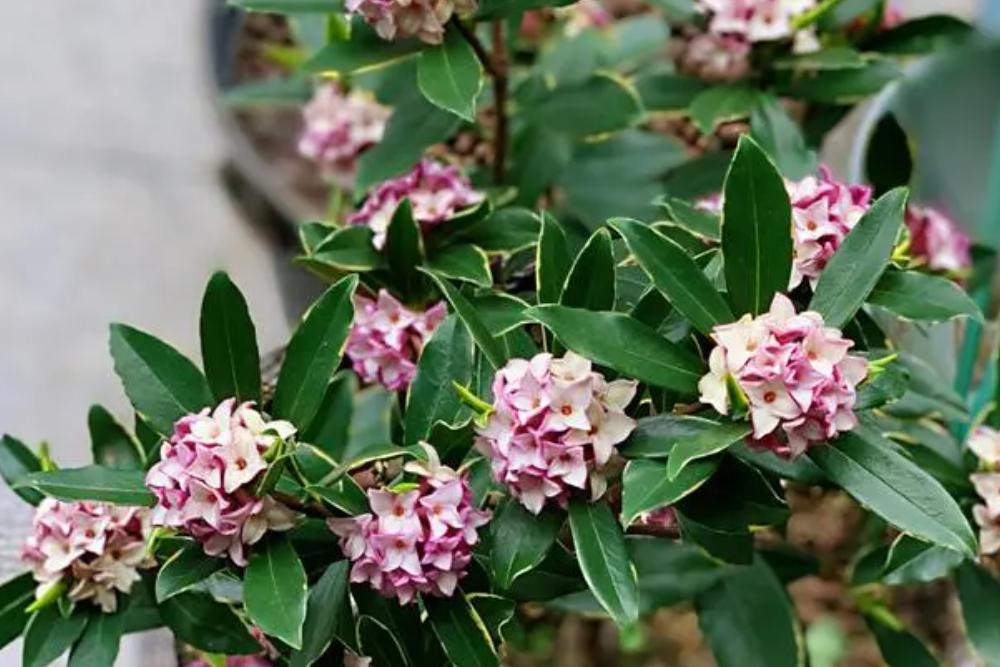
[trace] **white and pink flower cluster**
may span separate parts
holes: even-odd
[[[967,270],[972,264],[970,249],[971,243],[969,236],[962,230],[954,220],[935,208],[908,205],[905,215],[905,222],[910,234],[910,251],[912,256],[923,263],[931,270],[949,273],[957,273]]]
[[[839,330],[825,326],[822,316],[812,311],[796,313],[794,306],[786,296],[776,293],[769,311],[755,318],[747,314],[735,323],[715,327],[711,336],[717,345],[709,355],[710,372],[700,380],[701,401],[712,405],[720,414],[728,414],[731,408],[727,377],[732,379],[746,397],[753,434],[747,441],[751,445],[772,450],[781,456],[794,457],[803,453],[810,445],[822,442],[854,427],[857,422],[853,409],[856,398],[856,387],[867,376],[868,366],[864,358],[847,354],[854,342],[843,337]]]
[[[319,164],[326,177],[339,186],[348,188],[353,185],[357,158],[367,149],[381,140],[390,111],[376,101],[370,93],[356,88],[345,94],[338,82],[330,82],[317,87],[312,99],[303,109],[304,127],[298,143],[299,154]]]
[[[740,37],[750,42],[772,41],[792,37],[796,32],[794,19],[816,6],[816,0],[696,0],[696,6],[703,11],[711,14],[709,29],[716,34]]]
[[[424,159],[409,172],[397,178],[381,183],[370,192],[361,208],[347,219],[349,223],[368,226],[374,233],[373,244],[378,250],[384,246],[387,230],[398,205],[407,198],[410,202],[414,219],[425,230],[447,220],[463,208],[477,204],[484,199],[484,194],[473,189],[470,182],[457,166]]]
[[[207,407],[199,413],[186,415],[176,422],[172,436],[161,445],[160,460],[147,472],[146,485],[158,498],[151,514],[152,525],[175,528],[201,542],[206,554],[213,556],[227,554],[239,567],[247,564],[246,547],[258,542],[268,530],[286,530],[292,528],[297,518],[295,513],[268,496],[257,497],[252,490],[257,479],[268,467],[263,454],[280,439],[289,439],[296,431],[290,423],[282,421],[267,422],[251,403],[236,404],[235,399],[226,399],[212,411]]]
[[[478,7],[476,0],[347,0],[346,9],[351,13],[360,14],[375,30],[381,38],[387,40],[415,36],[428,44],[441,44],[446,24],[453,15],[466,16],[475,11]]]
[[[976,429],[970,437],[968,443],[970,450],[980,459],[982,471],[972,474],[970,478],[976,491],[984,502],[973,507],[973,516],[980,529],[980,552],[985,555],[991,555],[1000,552],[1000,432],[989,427],[981,426]]]
[[[65,502],[46,497],[37,507],[32,524],[33,530],[22,551],[22,559],[33,567],[34,578],[39,582],[37,595],[41,595],[57,581],[65,580],[71,600],[93,600],[104,612],[111,613],[117,609],[117,590],[128,595],[134,583],[140,579],[139,569],[153,566],[156,562],[145,552],[148,529],[145,510],[94,502]]]
[[[413,378],[419,357],[425,344],[447,314],[447,305],[442,301],[423,312],[414,311],[405,307],[386,290],[381,288],[375,300],[359,295],[354,296],[355,316],[345,350],[354,370],[365,383],[380,383],[391,391],[405,390]]]
[[[625,440],[637,424],[624,411],[636,393],[636,382],[628,380],[607,381],[600,373],[593,371],[591,361],[569,351],[563,358],[555,358],[546,352],[529,359],[512,359],[496,373],[493,383],[494,404],[486,425],[477,431],[476,447],[490,460],[494,477],[531,512],[538,514],[548,501],[565,505],[572,494],[590,489],[592,499],[604,494],[606,483],[602,470],[615,452],[615,445]]]
[[[407,470],[419,474],[420,480],[413,490],[368,490],[368,498],[372,512],[354,517],[328,520],[329,528],[340,537],[340,548],[352,562],[350,579],[354,583],[367,582],[383,596],[397,598],[401,604],[408,604],[418,594],[447,597],[453,594],[471,559],[473,546],[479,541],[477,529],[489,521],[490,513],[475,507],[466,476],[440,464],[434,449],[425,444],[429,464],[408,465]]]
[[[708,32],[694,35],[684,45],[679,55],[679,63],[684,72],[710,82],[731,82],[741,80],[750,73],[750,44],[743,38],[732,35]]]

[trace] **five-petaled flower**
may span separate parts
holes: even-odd
[[[152,525],[176,528],[200,541],[208,555],[226,554],[238,565],[247,565],[245,547],[259,541],[268,530],[287,530],[294,525],[297,515],[267,495],[257,496],[253,486],[267,467],[263,454],[280,439],[289,439],[296,431],[290,423],[282,421],[267,422],[251,403],[236,404],[235,399],[227,399],[211,411],[207,407],[199,413],[187,415],[175,422],[173,435],[161,445],[160,460],[147,472],[146,485],[158,498],[151,514]]]
[[[812,311],[797,313],[791,301],[783,294],[775,294],[770,311],[755,318],[748,314],[735,323],[716,326],[711,337],[716,343],[709,356],[710,371],[699,382],[702,402],[709,403],[722,415],[731,412],[729,377],[747,399],[753,431],[750,444],[772,450],[783,456],[798,456],[809,446],[826,440],[854,427],[857,421],[853,408],[856,398],[856,387],[868,374],[867,360],[847,353],[854,343],[843,337],[839,330],[825,326],[822,316]]]

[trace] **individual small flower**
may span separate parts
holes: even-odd
[[[446,304],[442,301],[423,312],[409,310],[383,288],[374,300],[360,295],[354,297],[355,316],[345,350],[354,370],[364,382],[381,384],[392,391],[405,390],[412,380],[420,354],[427,341],[447,314]]]
[[[378,250],[384,246],[388,226],[397,207],[404,198],[410,201],[414,220],[426,230],[450,218],[462,209],[481,202],[485,195],[473,189],[470,182],[461,172],[458,167],[424,159],[409,172],[397,178],[383,182],[372,190],[359,210],[348,218],[348,223],[368,226],[374,233],[373,244]]]
[[[709,32],[697,34],[685,42],[679,56],[679,64],[682,70],[705,81],[722,83],[738,81],[746,77],[750,70],[750,43],[740,36],[728,35]]]
[[[1000,431],[984,426],[980,426],[975,429],[970,437],[968,443],[969,449],[984,463],[992,467],[1000,467]]]
[[[717,34],[743,37],[751,42],[770,41],[791,38],[796,32],[793,20],[816,5],[816,0],[696,0],[696,7],[711,14],[709,30]]]
[[[769,312],[754,318],[747,314],[735,323],[716,326],[711,336],[717,345],[709,354],[710,371],[699,382],[702,402],[710,404],[721,414],[729,414],[731,406],[726,378],[731,378],[747,398],[753,432],[748,444],[771,450],[784,457],[797,457],[810,446],[822,442],[854,427],[857,422],[853,409],[856,398],[856,387],[868,374],[866,359],[848,354],[853,342],[844,338],[838,329],[825,326],[822,316],[812,311],[796,313],[794,306],[786,296],[776,293]]]
[[[555,358],[549,354],[540,354],[530,359],[512,359],[496,373],[493,383],[494,407],[485,425],[477,430],[476,446],[490,460],[494,478],[501,483],[531,512],[538,514],[548,501],[565,505],[571,495],[589,490],[594,499],[603,494],[606,486],[602,471],[615,452],[615,446],[626,439],[637,423],[623,411],[635,395],[636,382],[625,380],[608,381],[592,369],[591,361],[569,351],[563,358]]]
[[[353,517],[327,520],[330,529],[340,537],[340,549],[352,561],[351,578],[352,583],[367,582],[383,596],[397,598],[401,604],[408,604],[418,594],[447,597],[453,594],[471,559],[472,549],[479,541],[477,530],[489,521],[490,513],[475,507],[467,477],[441,464],[432,448],[424,444],[430,460],[426,467],[406,467],[425,474],[413,490],[369,489],[368,498],[372,512]]]
[[[440,44],[443,38],[445,25],[454,15],[467,16],[476,10],[477,4],[475,0],[348,0],[346,6],[347,12],[360,14],[375,30],[380,37],[386,40],[415,36],[428,44]]]
[[[227,554],[236,565],[247,565],[245,549],[258,541],[270,530],[280,531],[292,528],[298,515],[269,496],[257,497],[253,486],[267,467],[263,455],[271,446],[294,435],[295,427],[284,421],[267,422],[251,403],[236,404],[235,399],[226,399],[213,410],[206,408],[199,413],[187,415],[175,422],[173,435],[161,445],[160,460],[147,472],[146,485],[158,498],[151,514],[152,525],[175,528],[201,542],[207,555]]]
[[[955,273],[965,271],[971,267],[970,238],[953,219],[934,208],[909,205],[906,210],[905,223],[910,233],[910,253],[916,259],[926,264],[929,269],[942,272]]]
[[[349,650],[345,650],[344,657],[344,667],[372,667],[372,663],[373,659],[371,657],[358,655]]]
[[[32,524],[32,532],[22,549],[22,559],[32,566],[35,580],[39,583],[37,595],[41,596],[50,586],[61,580],[66,582],[69,597],[74,601],[91,600],[108,614],[117,610],[117,590],[128,595],[134,583],[140,579],[138,570],[155,565],[155,561],[147,552],[148,523],[145,509],[124,507],[94,502],[67,502],[46,498],[37,507]]]
[[[785,182],[792,206],[793,224],[794,258],[789,290],[797,287],[804,279],[814,286],[824,268],[850,231],[855,227],[870,205],[872,192],[869,187],[860,185],[847,185],[835,179],[828,167],[820,166],[818,177],[808,176],[797,182]]]
[[[678,525],[676,511],[672,506],[668,505],[640,514],[636,519],[634,523],[637,527],[649,529],[653,529],[659,532],[664,532],[675,531]]]
[[[980,529],[980,552],[985,555],[990,555],[1000,552],[1000,473],[992,472],[988,473],[974,473],[970,478],[978,495],[983,499],[984,503],[973,506],[973,517]]]
[[[328,178],[341,187],[349,187],[353,184],[357,158],[367,149],[381,140],[390,110],[378,103],[370,93],[356,88],[345,94],[340,84],[335,81],[318,86],[311,100],[303,109],[304,127],[298,143],[299,154],[317,163]]]

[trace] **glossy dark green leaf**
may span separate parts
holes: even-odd
[[[306,104],[312,95],[312,86],[309,81],[300,77],[292,76],[288,77],[272,77],[247,81],[226,87],[222,95],[222,102],[228,107],[234,109],[245,109],[285,104]]]
[[[442,43],[423,50],[419,59],[417,69],[418,84],[427,99],[434,104],[470,122],[474,121],[476,100],[483,86],[483,73],[482,66],[472,48],[457,29],[448,28]]]
[[[357,627],[357,633],[361,648],[367,656],[372,658],[372,662],[387,667],[406,667],[411,664],[407,661],[405,652],[398,638],[379,620],[367,615],[362,615],[358,618]]]
[[[626,627],[638,619],[638,589],[634,571],[627,552],[623,533],[610,507],[604,502],[590,503],[582,499],[574,499],[570,504],[569,516],[575,551],[584,577],[591,591],[611,618],[621,627]]]
[[[338,365],[354,314],[352,299],[358,280],[356,274],[344,278],[333,285],[310,307],[290,340],[278,379],[272,403],[272,411],[275,417],[288,420],[301,429],[305,429],[310,423],[322,402],[325,388]]]
[[[463,281],[488,289],[492,284],[489,258],[483,250],[476,246],[469,244],[461,244],[448,247],[430,257],[427,263],[428,267],[435,272],[450,279]]]
[[[674,480],[693,462],[708,457],[723,451],[750,434],[751,428],[747,423],[719,423],[716,428],[710,428],[693,437],[680,440],[670,453],[666,468],[667,479]]]
[[[429,621],[451,664],[473,667],[498,667],[500,662],[490,636],[490,632],[475,609],[464,595],[459,590],[450,598],[427,597],[423,598]]]
[[[37,505],[43,498],[42,494],[30,487],[19,486],[20,482],[27,476],[41,469],[40,463],[36,455],[21,441],[9,435],[4,435],[0,442],[0,474],[11,489],[30,505]]]
[[[380,386],[376,385],[367,387],[356,393],[354,397],[354,410],[342,463],[351,463],[393,446],[392,424],[394,407],[396,403],[396,395]]]
[[[308,255],[310,259],[343,271],[364,272],[380,267],[385,262],[373,245],[373,232],[368,226],[351,225],[337,229],[322,240]]]
[[[570,271],[571,259],[565,234],[559,224],[551,217],[543,214],[536,254],[536,291],[539,304],[558,303],[566,277]]]
[[[33,600],[37,585],[31,573],[25,573],[6,581],[0,587],[0,650],[19,636],[31,617],[23,611]]]
[[[428,437],[435,422],[442,421],[447,424],[456,424],[460,417],[468,412],[454,388],[452,381],[467,387],[472,380],[473,360],[473,343],[467,329],[453,314],[439,325],[425,345],[420,357],[415,374],[408,390],[404,426],[403,446],[411,446]]]
[[[302,630],[306,612],[308,590],[305,570],[290,541],[285,538],[277,538],[255,546],[244,579],[244,596],[247,613],[256,625],[267,634],[276,637],[295,649],[302,648]]]
[[[289,662],[290,667],[307,667],[319,659],[334,640],[344,616],[351,609],[344,604],[347,602],[349,561],[341,560],[330,565],[309,592],[306,615],[303,630],[302,649],[293,652]]]
[[[191,544],[173,554],[160,568],[156,577],[155,594],[158,603],[188,590],[227,565],[225,559],[206,555],[200,544]]]
[[[773,452],[751,447],[744,442],[736,442],[727,451],[741,460],[769,473],[808,485],[822,485],[829,483],[823,471],[806,457],[801,457],[791,460],[778,456]]]
[[[751,113],[751,136],[756,140],[763,150],[771,156],[782,175],[791,179],[800,179],[815,171],[817,160],[816,153],[806,145],[805,139],[798,123],[793,120],[777,98],[769,95],[762,97]]]
[[[645,614],[658,608],[689,600],[708,588],[725,575],[728,569],[712,559],[696,547],[675,540],[630,535],[626,540],[626,545],[637,572],[640,595],[640,606]]]
[[[868,410],[892,403],[902,397],[908,389],[909,381],[909,374],[905,366],[897,360],[891,362],[873,378],[869,376],[858,388],[854,410],[859,411]]]
[[[791,208],[782,177],[767,155],[753,140],[744,135],[741,139],[725,180],[722,240],[728,298],[739,316],[745,313],[758,314],[767,310],[775,293],[787,291],[791,273],[792,257]]]
[[[964,560],[962,553],[944,547],[936,546],[904,534],[894,540],[883,568],[881,577],[883,582],[890,585],[925,583],[947,576],[951,570]]]
[[[701,132],[708,134],[712,132],[718,124],[743,118],[749,117],[760,96],[759,92],[752,87],[737,84],[715,86],[708,88],[693,98],[687,110],[688,114]]]
[[[816,286],[809,308],[823,315],[827,326],[842,327],[851,319],[876,285],[888,264],[902,221],[908,192],[904,189],[898,188],[887,193],[875,201],[856,226],[847,236],[822,273]]]
[[[724,456],[719,461],[715,474],[694,493],[681,500],[677,505],[688,517],[699,521],[705,525],[724,531],[739,532],[762,526],[782,524],[791,513],[780,493],[780,489],[773,484],[756,468],[732,457]]]
[[[878,620],[872,619],[867,622],[869,628],[875,637],[884,660],[889,667],[940,667],[941,663],[937,660],[917,637],[905,629],[890,628]]]
[[[661,112],[670,111],[681,111],[687,109],[694,99],[706,88],[706,83],[697,78],[685,76],[672,73],[658,73],[639,77],[635,83],[645,108],[649,111]]]
[[[974,30],[969,24],[954,16],[943,14],[937,14],[915,18],[904,22],[888,30],[880,31],[865,47],[886,53],[905,55],[916,55],[934,52],[966,42],[973,34]]]
[[[473,244],[488,253],[510,253],[530,247],[537,242],[540,228],[540,219],[534,212],[526,208],[507,206],[493,211],[489,216],[464,230],[457,236],[458,240]]]
[[[249,401],[259,401],[261,385],[260,362],[255,328],[250,316],[247,302],[238,288],[224,272],[216,272],[209,281],[202,301],[200,327],[201,350],[205,374],[216,399],[220,401],[234,396],[238,402]]]
[[[970,557],[976,552],[976,539],[959,506],[935,479],[901,454],[870,426],[862,425],[854,430],[843,434],[835,441],[826,446],[811,448],[807,455],[833,481],[876,514],[904,531],[929,542],[955,550]]]
[[[424,263],[425,255],[421,229],[412,214],[412,207],[409,200],[404,200],[397,207],[388,226],[384,250],[392,283],[396,290],[407,300],[417,299],[423,292],[425,287],[425,279],[416,268]]]
[[[610,75],[598,74],[581,83],[557,87],[524,109],[525,116],[535,124],[577,136],[582,137],[624,129],[638,120],[641,114],[641,106],[636,94],[621,81]]]
[[[970,642],[987,667],[1000,667],[1000,626],[996,622],[1000,609],[1000,584],[993,575],[972,562],[966,562],[959,567],[955,575],[955,581],[965,626]]]
[[[718,524],[718,508],[712,508],[712,512],[704,517],[700,513],[698,517],[689,516],[681,509],[677,509],[676,514],[681,534],[685,542],[695,545],[716,560],[727,564],[745,565],[752,562],[754,553],[753,535],[746,528],[734,529]]]
[[[675,242],[648,226],[636,221],[619,218],[609,221],[609,225],[622,236],[631,252],[655,285],[671,304],[697,328],[704,333],[709,333],[715,325],[731,322],[735,319],[727,304],[692,258]]]
[[[798,667],[805,664],[804,649],[800,644],[799,632],[791,604],[781,582],[759,556],[751,566],[736,569],[708,591],[698,596],[696,604],[700,628],[712,650],[719,667]]]
[[[323,399],[314,418],[307,429],[298,438],[300,442],[309,443],[316,446],[335,460],[341,460],[347,448],[354,407],[354,396],[357,391],[357,376],[352,372],[343,372],[336,374],[327,386]]]
[[[778,84],[776,91],[783,97],[792,97],[823,104],[836,105],[851,104],[877,92],[901,75],[901,69],[891,60],[880,58],[870,59],[865,67],[848,69],[820,70],[806,77],[789,76]]]
[[[637,459],[628,463],[623,474],[622,485],[622,523],[628,527],[640,514],[671,505],[690,494],[707,481],[715,471],[718,465],[718,459],[705,459],[694,462],[687,466],[673,478],[668,477],[666,463],[645,459]]]
[[[171,346],[146,333],[123,324],[112,324],[110,328],[110,349],[114,362],[115,371],[121,380],[125,391],[136,411],[157,431],[162,434],[170,433],[175,421],[186,414],[200,411],[202,408],[213,404],[214,400],[206,379],[196,366]]]
[[[962,316],[970,317],[982,321],[982,314],[977,304],[957,285],[951,280],[914,271],[903,271],[889,270],[884,273],[869,295],[868,301],[881,306],[905,318],[921,321],[943,321]]]
[[[866,66],[866,60],[863,54],[853,48],[845,46],[833,46],[816,51],[780,57],[774,61],[774,68],[782,70],[791,69],[800,72],[807,72],[830,69],[835,70],[860,68]]]
[[[130,470],[114,469],[96,465],[77,468],[58,469],[48,472],[35,472],[21,479],[18,485],[33,488],[47,495],[63,500],[90,500],[107,502],[119,505],[152,506],[156,497],[145,487],[145,473],[140,470]]]
[[[200,650],[231,655],[246,655],[260,653],[260,645],[251,635],[248,629],[228,605],[216,601],[204,593],[186,592],[171,598],[160,605],[160,609],[164,622],[178,639]]]
[[[670,197],[657,202],[666,209],[673,222],[690,233],[710,241],[717,242],[721,239],[721,220],[719,215],[699,208],[682,199]]]
[[[22,653],[22,667],[46,667],[69,649],[80,638],[91,616],[79,609],[68,618],[64,618],[58,609],[58,606],[53,604],[45,607],[34,614],[25,629]]]
[[[99,405],[92,405],[88,413],[88,429],[90,434],[93,459],[95,463],[113,468],[130,469],[143,469],[144,455],[139,444],[106,408]]]
[[[106,667],[114,664],[118,654],[120,643],[124,630],[128,609],[119,609],[113,613],[105,613],[98,609],[93,609],[89,614],[90,618],[85,629],[77,643],[73,646],[68,663],[68,667]]]
[[[303,71],[312,73],[331,72],[346,74],[385,66],[419,52],[423,44],[416,38],[385,40],[378,36],[373,27],[369,26],[361,16],[356,16],[351,23],[351,34],[348,40],[334,39],[329,41],[302,66]]]
[[[565,518],[563,513],[550,508],[536,516],[524,508],[516,499],[508,498],[496,511],[490,523],[492,546],[490,555],[493,580],[500,589],[507,590],[516,578],[540,564],[556,540]]]
[[[656,458],[673,457],[673,453],[678,447],[684,446],[683,451],[700,452],[721,451],[749,434],[752,428],[746,423],[719,422],[702,417],[668,414],[642,418],[628,440],[621,447],[622,453],[629,458],[643,457]]]
[[[566,347],[596,362],[653,385],[660,386],[690,395],[695,393],[697,383],[703,373],[702,362],[685,349],[670,343],[653,330],[627,315],[607,312],[597,312],[550,305],[527,309],[526,314],[552,331]]]
[[[603,229],[594,233],[580,251],[569,270],[560,297],[560,303],[565,306],[598,311],[614,309],[615,300],[615,260],[613,255],[610,235],[607,230]]]
[[[431,272],[427,272],[439,289],[444,295],[457,315],[465,325],[477,346],[495,368],[501,368],[506,361],[508,356],[503,342],[492,333],[478,313],[474,305],[457,289],[445,279]]]

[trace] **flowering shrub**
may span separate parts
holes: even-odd
[[[224,273],[210,278],[201,309],[201,367],[155,336],[122,324],[111,325],[109,352],[134,413],[129,430],[98,406],[88,416],[95,464],[67,469],[9,435],[0,443],[0,474],[23,499],[40,507],[25,553],[32,569],[0,587],[3,643],[23,632],[26,665],[44,665],[68,650],[71,664],[113,665],[121,635],[163,625],[208,664],[478,665],[545,663],[530,655],[568,614],[616,625],[632,651],[659,643],[672,605],[697,615],[702,639],[720,667],[795,667],[823,663],[821,630],[799,593],[818,583],[855,637],[869,631],[890,665],[934,664],[894,587],[950,579],[934,596],[958,595],[970,645],[987,659],[995,654],[998,534],[996,354],[980,304],[989,303],[991,250],[977,247],[975,270],[964,270],[972,250],[928,212],[908,207],[907,176],[876,169],[871,185],[848,185],[816,162],[826,123],[900,74],[896,61],[956,41],[968,28],[943,16],[887,25],[881,3],[753,1],[592,4],[553,11],[552,3],[488,0],[472,4],[350,1],[347,18],[329,3],[233,0],[252,9],[291,12],[301,43],[274,51],[289,68],[289,81],[271,81],[286,99],[316,84],[300,146],[329,180],[329,210],[300,226],[301,264],[329,283],[264,373],[247,301]]]

